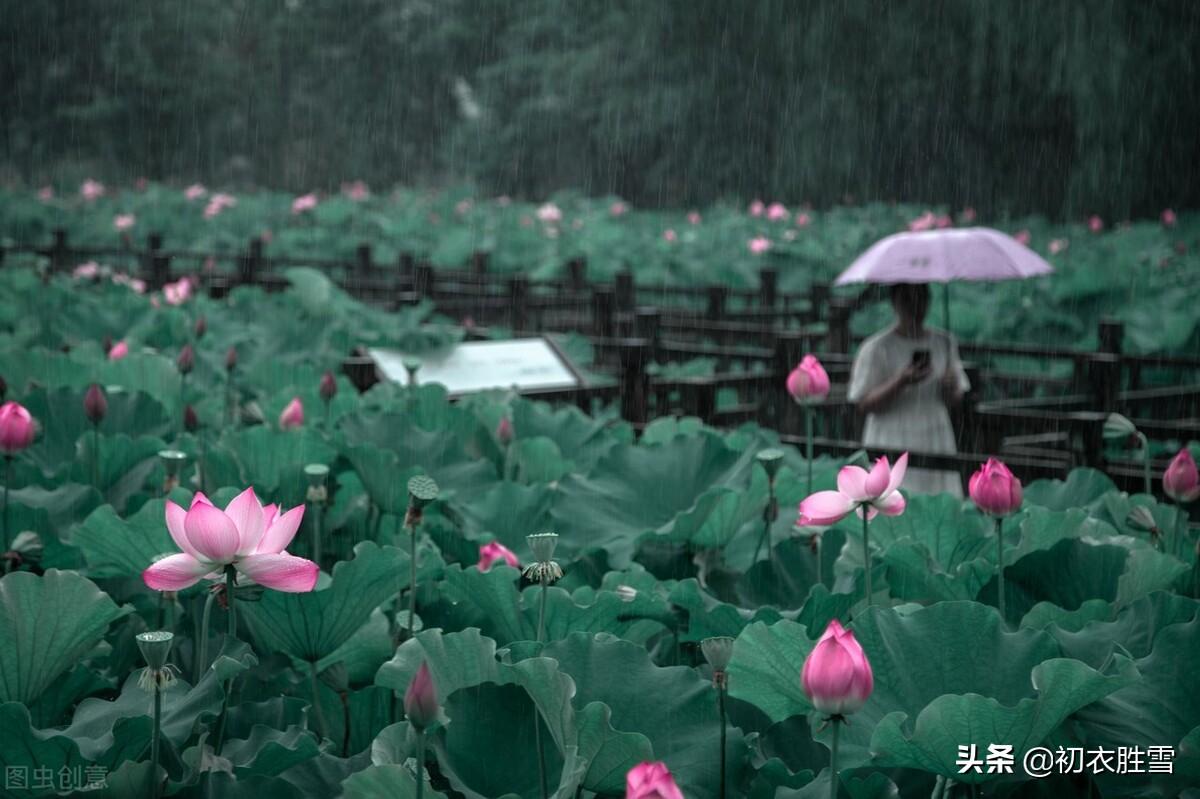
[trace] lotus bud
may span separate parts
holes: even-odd
[[[119,340],[107,350],[107,356],[110,361],[116,361],[120,360],[128,355],[129,349],[127,342],[124,340]]]
[[[85,415],[96,426],[103,420],[106,415],[108,406],[106,397],[102,388],[98,384],[93,383],[86,392],[83,404]]]
[[[512,423],[508,417],[504,416],[500,420],[496,428],[495,435],[500,444],[506,446],[511,443],[514,437],[514,432]]]
[[[185,430],[189,432],[194,432],[200,428],[200,421],[196,412],[192,405],[185,405],[183,416],[183,422]]]
[[[429,668],[423,661],[407,688],[404,698],[404,708],[406,717],[412,727],[418,730],[424,730],[436,722],[440,711],[435,686]]]
[[[978,508],[985,513],[1000,516],[1014,512],[1020,508],[1023,495],[1021,483],[1002,462],[994,458],[990,458],[969,480],[969,495]]]
[[[1188,448],[1184,447],[1175,457],[1169,465],[1163,476],[1163,484],[1164,492],[1172,499],[1180,504],[1189,503],[1200,497],[1200,473],[1198,473],[1197,466]]]
[[[803,690],[818,711],[833,717],[854,713],[863,707],[873,690],[873,673],[864,652],[851,631],[845,630],[836,619],[830,622],[824,633],[806,659],[802,670],[801,681]]]
[[[0,405],[0,451],[7,456],[11,456],[27,447],[33,442],[36,432],[34,421],[31,415],[25,407],[13,400]]]
[[[818,359],[813,354],[807,354],[787,377],[786,386],[788,392],[796,402],[820,402],[828,396],[831,386],[829,377]]]
[[[332,372],[326,371],[320,379],[319,388],[319,395],[326,403],[330,402],[337,393],[337,385],[336,380]]]
[[[625,799],[683,799],[683,795],[678,787],[665,763],[661,762],[644,762],[632,768],[627,774],[627,783]]]
[[[708,638],[701,640],[701,650],[706,660],[714,671],[714,684],[719,688],[726,688],[726,678],[725,673],[732,657],[734,641],[733,637],[721,636]]]
[[[783,464],[785,453],[779,449],[771,448],[757,452],[756,459],[763,467],[772,482]]]
[[[306,500],[311,503],[318,504],[326,503],[328,497],[326,483],[330,471],[328,466],[324,464],[310,464],[305,466],[304,471],[308,484]]]
[[[493,541],[479,547],[479,554],[478,567],[481,572],[487,572],[498,561],[502,561],[513,568],[521,568],[518,556],[498,541]]]
[[[304,410],[302,402],[299,397],[294,397],[284,408],[279,417],[279,426],[281,430],[287,430],[301,427],[304,423]]]
[[[203,338],[207,331],[207,326],[206,317],[203,315],[199,315],[194,324],[194,335],[197,340]]]
[[[225,359],[225,369],[231,373],[236,368],[238,360],[238,355],[236,347],[232,346],[227,351]]]
[[[193,347],[189,344],[185,344],[181,350],[177,360],[177,368],[181,374],[186,375],[190,373],[194,367],[195,361],[195,356]]]

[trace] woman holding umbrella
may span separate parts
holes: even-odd
[[[954,337],[945,331],[925,327],[924,322],[929,307],[929,287],[923,283],[892,284],[890,292],[896,320],[893,325],[864,341],[853,363],[847,397],[866,417],[863,435],[864,446],[932,453],[956,453],[956,441],[948,409],[958,404],[970,385],[962,365]],[[909,468],[903,488],[916,493],[949,493],[958,497],[964,496],[958,473]]]

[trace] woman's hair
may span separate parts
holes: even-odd
[[[894,305],[901,305],[906,308],[913,309],[922,306],[928,307],[930,294],[928,284],[922,283],[899,283],[890,286],[890,299]]]

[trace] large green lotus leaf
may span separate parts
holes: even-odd
[[[489,487],[480,492],[462,496],[449,503],[448,515],[459,522],[464,535],[474,541],[490,535],[515,553],[525,563],[532,557],[525,538],[529,534],[552,529],[550,509],[555,497],[553,490],[545,486],[535,485],[527,486],[505,481]]]
[[[342,783],[341,799],[377,799],[385,796],[394,799],[417,799],[416,782],[410,768],[399,764],[373,765],[352,775]],[[423,795],[432,799],[445,799],[445,795],[435,791],[427,783]]]
[[[514,478],[519,482],[527,484],[551,483],[560,479],[575,468],[573,462],[565,458],[556,443],[548,437],[537,436],[514,441],[510,446],[509,452]]]
[[[40,565],[44,568],[77,569],[83,566],[82,556],[71,540],[71,529],[87,516],[100,502],[100,495],[89,486],[67,483],[52,490],[34,485],[8,491],[8,543],[21,531],[32,531],[39,536],[44,548]]]
[[[1187,513],[1176,505],[1156,502],[1152,496],[1141,494],[1131,496],[1122,492],[1110,492],[1103,495],[1103,501],[1094,513],[1123,534],[1144,539],[1148,536],[1146,532],[1133,527],[1128,522],[1129,512],[1137,506],[1148,510],[1168,543],[1187,528],[1188,518]]]
[[[1078,468],[1072,470],[1065,481],[1054,479],[1035,480],[1024,487],[1023,498],[1026,505],[1040,506],[1052,510],[1066,510],[1072,508],[1085,508],[1101,502],[1103,495],[1117,488],[1109,477],[1102,472],[1092,468]]]
[[[296,765],[315,757],[319,751],[318,743],[310,731],[295,725],[282,731],[262,725],[255,725],[246,739],[231,739],[226,741],[221,751],[221,756],[229,760],[234,769],[234,774],[240,778],[253,775],[275,776]]]
[[[366,753],[346,759],[327,752],[322,753],[299,762],[277,776],[251,775],[239,777],[223,772],[206,772],[196,785],[187,787],[172,795],[190,799],[207,799],[214,796],[223,799],[326,799],[338,795],[339,787],[344,780],[367,767],[370,761]],[[194,749],[187,754],[194,761],[198,757]]]
[[[19,702],[0,703],[0,765],[8,775],[11,771],[24,773],[27,778],[26,786],[35,785],[33,772],[35,768],[49,768],[52,780],[57,780],[62,769],[66,768],[70,774],[76,769],[82,774],[96,763],[82,754],[79,747],[70,737],[55,730],[39,730],[33,727],[28,710]],[[28,797],[54,795],[52,791],[19,788],[11,778],[0,789],[0,797],[7,799],[24,799]],[[70,788],[74,783],[63,786]]]
[[[82,412],[82,392],[94,381],[110,390],[110,410],[117,393],[132,395],[141,393],[154,400],[134,401],[134,407],[127,410],[143,410],[147,413],[146,426],[161,425],[160,415],[165,412],[168,419],[179,419],[180,376],[172,357],[134,350],[121,360],[109,361],[98,351],[81,350],[67,354],[37,348],[4,351],[5,376],[9,386],[31,401],[30,410],[45,426],[47,435],[54,435],[46,421],[33,411],[39,401],[33,398],[34,391],[26,394],[19,388],[32,380],[56,393],[59,388],[74,389],[74,409],[69,401],[54,412],[55,421],[66,421],[67,427],[64,436],[79,423],[88,424]],[[136,423],[138,416],[116,411],[114,424]],[[153,434],[152,430],[139,426],[123,432]],[[158,402],[162,409],[156,412],[143,402]],[[68,415],[73,409],[76,417],[68,421]]]
[[[724,636],[736,638],[747,625],[758,622],[772,624],[785,616],[773,607],[745,608],[723,602],[701,588],[696,578],[688,578],[677,583],[670,591],[669,600],[671,604],[688,612],[687,628],[680,634],[680,640],[697,642],[709,637]]]
[[[900,790],[887,776],[879,772],[873,772],[864,777],[858,777],[848,771],[842,771],[839,775],[839,789],[852,799],[900,799]],[[771,799],[826,799],[830,794],[830,771],[826,769],[797,791],[788,787],[781,788]]]
[[[745,627],[735,641],[732,658],[728,669],[729,695],[758,707],[774,722],[780,722],[796,715],[810,713],[814,708],[800,687],[800,669],[815,643],[802,624],[785,619],[771,624],[756,622]]]
[[[309,428],[281,431],[261,425],[242,430],[224,432],[218,444],[233,455],[238,468],[236,474],[222,473],[210,465],[209,481],[220,486],[253,486],[260,495],[270,497],[285,507],[304,503],[308,484],[303,472],[305,466],[312,463],[331,464],[338,454],[319,433]]]
[[[1114,611],[1112,604],[1101,599],[1086,600],[1078,609],[1068,611],[1050,602],[1041,602],[1035,605],[1022,618],[1018,626],[1024,628],[1045,629],[1053,625],[1065,630],[1078,630],[1093,621],[1106,621],[1112,618]]]
[[[80,548],[87,563],[89,576],[98,578],[139,576],[159,555],[174,553],[178,551],[165,525],[165,499],[151,499],[131,516],[122,519],[111,505],[102,506],[91,513],[74,533],[73,543]]]
[[[576,633],[546,645],[542,654],[558,661],[559,667],[574,679],[579,703],[599,701],[611,708],[613,728],[645,735],[653,749],[653,759],[666,761],[686,796],[704,799],[717,796],[719,723],[715,695],[710,681],[702,678],[694,669],[682,667],[657,667],[643,647],[608,636]],[[731,782],[742,781],[746,764],[743,754],[744,741],[740,730],[731,727],[725,756]]]
[[[259,602],[240,604],[239,608],[260,641],[270,648],[310,662],[316,662],[335,651],[367,622],[372,612],[408,582],[408,557],[404,552],[392,547],[381,548],[370,541],[355,546],[353,560],[340,562],[334,568],[330,587],[321,590],[300,594],[266,591]]]
[[[1051,549],[1062,541],[1072,539],[1087,539],[1094,542],[1118,539],[1118,543],[1132,543],[1131,539],[1120,539],[1117,530],[1106,522],[1077,507],[1061,511],[1036,507],[1026,509],[1021,515],[1005,520],[1004,531],[1006,544],[1005,559],[1006,565],[1011,565],[1028,554]],[[1014,540],[1014,526],[1017,530]]]
[[[574,554],[596,548],[606,549],[615,568],[623,568],[630,560],[640,538],[654,533],[669,535],[679,516],[696,508],[703,494],[715,487],[744,489],[753,455],[732,450],[718,436],[704,433],[655,445],[617,445],[586,475],[570,475],[559,483],[559,493],[552,512],[560,539],[559,550],[565,554]]]
[[[367,623],[362,626],[336,650],[323,658],[317,663],[318,673],[340,662],[346,668],[347,677],[351,684],[362,684],[372,682],[379,666],[390,658],[394,649],[389,621],[383,610],[377,609],[371,613]]]
[[[962,775],[956,762],[959,745],[974,745],[983,753],[991,743],[1013,744],[1014,759],[1019,763],[1030,748],[1038,745],[1072,713],[1116,691],[1138,682],[1138,672],[1127,658],[1116,657],[1110,674],[1100,672],[1077,660],[1055,658],[1036,665],[1032,671],[1032,684],[1038,689],[1036,698],[1023,698],[1011,707],[991,698],[973,693],[965,695],[947,694],[936,698],[920,712],[911,731],[905,729],[906,712],[889,713],[876,728],[870,743],[875,763],[885,766],[920,769],[968,783],[982,783],[994,780],[996,776],[971,772]]]
[[[788,537],[775,546],[768,559],[758,561],[738,580],[734,589],[740,604],[751,607],[769,605],[781,608],[799,608],[805,603],[812,590],[817,584],[817,555],[813,554],[809,540],[799,537]],[[843,528],[834,526],[821,533],[819,555],[821,563],[823,585],[831,585],[834,581],[835,564],[844,548],[847,540]]]
[[[355,754],[369,747],[380,731],[389,725],[393,719],[398,700],[394,699],[393,692],[376,685],[368,685],[362,689],[349,691],[345,696],[345,705],[341,695],[322,680],[319,684],[319,692],[325,727],[324,731],[325,737],[333,742],[332,750],[340,754],[345,750],[349,754]],[[310,703],[305,725],[312,735],[320,728],[320,722]],[[307,697],[312,693],[310,689],[301,694]],[[346,736],[347,721],[349,721],[349,735]]]
[[[1200,725],[1200,694],[1196,692],[1195,665],[1200,658],[1200,617],[1184,623],[1168,624],[1166,616],[1162,620],[1166,624],[1154,637],[1152,651],[1134,661],[1142,679],[1078,711],[1073,718],[1088,748],[1171,746],[1179,751],[1185,739],[1195,742],[1195,728]],[[1181,789],[1195,786],[1194,777],[1187,775],[1185,768],[1175,775],[1121,775],[1099,774],[1095,779],[1105,795],[1158,787],[1162,795],[1173,796]]]
[[[124,435],[102,436],[96,441],[89,436],[81,437],[79,458],[71,470],[72,479],[81,483],[92,482],[91,467],[95,445],[99,445],[100,456],[99,487],[106,501],[122,512],[132,496],[143,490],[148,478],[160,468],[158,453],[167,446],[161,439],[152,437],[140,437],[132,439]]]
[[[520,685],[540,710],[550,736],[570,762],[574,751],[585,771],[581,778],[589,790],[618,793],[628,768],[650,757],[650,744],[642,735],[620,731],[610,722],[610,710],[601,702],[573,703],[572,699],[578,695],[572,678],[559,671],[556,662],[547,658],[532,658],[511,664],[498,661],[494,641],[481,635],[475,628],[445,635],[437,630],[424,631],[398,648],[395,657],[381,668],[376,679],[377,683],[398,692],[404,692],[422,662],[429,666],[440,702],[444,704],[453,693],[484,684]],[[531,736],[532,723],[523,726]],[[577,714],[575,704],[584,704]]]
[[[120,608],[92,582],[74,573],[50,569],[40,577],[28,572],[12,572],[0,580],[0,640],[6,643],[0,650],[0,701],[18,701],[29,705],[60,675],[79,661],[103,635],[111,622],[130,612],[130,608]]]
[[[578,469],[587,471],[614,446],[619,443],[629,443],[632,439],[628,428],[622,424],[615,429],[612,421],[597,417],[589,417],[573,406],[555,407],[547,403],[530,401],[518,398],[511,403],[513,429],[518,441],[527,437],[543,436],[555,442],[562,453],[567,453]]]
[[[1071,630],[1057,623],[1047,629],[1059,642],[1064,654],[1098,668],[1115,652],[1135,659],[1144,658],[1152,652],[1154,640],[1160,631],[1172,625],[1192,621],[1200,609],[1200,603],[1193,599],[1159,591],[1138,599],[1121,608],[1113,619],[1111,611],[1099,618]]]

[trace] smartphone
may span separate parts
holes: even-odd
[[[919,349],[912,352],[912,366],[919,368],[928,367],[930,363],[931,357],[930,349]]]

